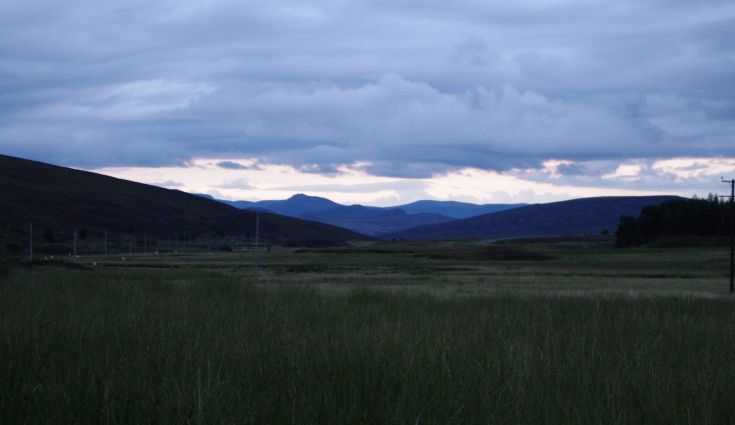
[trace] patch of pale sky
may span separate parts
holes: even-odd
[[[725,176],[729,174],[728,178],[733,178],[732,174],[735,173],[735,159],[729,158],[674,158],[676,159],[660,160],[656,161],[652,164],[651,168],[657,172],[673,176],[679,182],[684,182],[691,179],[713,178],[719,176]]]
[[[614,172],[605,174],[600,178],[605,179],[613,179],[629,181],[636,181],[641,173],[645,169],[645,165],[641,164],[621,164],[616,168]]]
[[[304,172],[290,165],[264,164],[254,167],[255,159],[208,158],[191,160],[186,166],[166,167],[109,167],[92,170],[111,176],[156,185],[163,181],[180,183],[178,188],[186,192],[208,194],[225,200],[246,200],[285,199],[295,194],[298,187],[308,187],[307,194],[326,197],[340,203],[385,206],[401,204],[423,199],[451,200],[477,203],[548,202],[581,197],[604,196],[627,196],[663,194],[679,194],[688,196],[699,191],[685,187],[682,192],[658,191],[642,188],[605,188],[576,185],[556,180],[560,176],[557,170],[560,165],[575,164],[567,160],[548,160],[538,172],[547,177],[546,181],[530,180],[523,177],[529,170],[516,175],[517,170],[502,172],[472,168],[465,168],[422,179],[402,179],[370,175],[363,169],[371,164],[364,162],[340,165],[334,174],[324,174]],[[682,179],[728,169],[735,172],[735,160],[725,160],[714,158],[684,158],[678,160],[660,161],[649,167],[639,164],[620,164],[614,172],[603,177],[607,179],[623,179],[632,183],[645,167],[650,172],[680,175]],[[243,169],[224,169],[217,164],[227,161],[243,165]],[[366,189],[359,191],[339,190],[337,187],[358,186]],[[710,164],[706,172],[701,169],[692,170],[693,166],[699,167]]]

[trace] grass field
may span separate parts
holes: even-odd
[[[0,423],[393,424],[560,424],[733,423],[735,419],[735,304],[727,292],[727,250],[718,247],[617,249],[595,242],[486,245],[458,243],[364,245],[350,248],[297,250],[276,247],[269,253],[261,253],[262,265],[256,280],[253,252],[78,258],[88,271],[38,266],[12,267],[0,276]]]

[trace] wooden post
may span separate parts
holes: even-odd
[[[33,261],[33,224],[34,223],[30,222],[30,227],[29,246],[29,261]]]
[[[730,203],[729,214],[730,212],[730,283],[730,292],[732,295],[735,290],[735,179],[727,180],[721,178],[721,181],[730,184],[731,188]]]
[[[255,245],[255,256],[256,254],[255,268],[256,280],[259,280],[259,212],[256,211],[256,222]]]

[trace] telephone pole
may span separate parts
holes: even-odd
[[[722,182],[730,184],[731,188],[731,195],[729,196],[730,202],[730,251],[730,293],[732,294],[735,290],[735,282],[734,284],[735,276],[735,179],[727,180],[721,178]]]
[[[33,261],[33,222],[30,222],[30,229],[29,248],[29,261]]]
[[[255,269],[256,281],[259,281],[259,225],[259,212],[256,211],[256,221],[255,244],[255,257],[256,255],[255,262]]]

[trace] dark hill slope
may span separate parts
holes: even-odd
[[[358,205],[334,207],[303,215],[303,218],[330,224],[349,229],[373,236],[401,230],[422,225],[441,223],[453,220],[438,214],[408,214],[402,209],[367,207]]]
[[[673,196],[647,196],[643,197],[606,197],[586,198],[543,204],[537,204],[450,222],[413,228],[382,236],[386,238],[400,238],[418,240],[426,240],[468,238],[486,238],[532,236],[573,235],[586,233],[599,234],[604,228],[614,233],[621,215],[637,216],[644,206],[656,204],[677,198]]]
[[[83,226],[91,231],[104,229],[112,233],[130,233],[154,236],[173,236],[186,234],[243,236],[254,233],[255,213],[236,209],[221,203],[175,190],[170,190],[87,172],[6,156],[0,155],[0,236],[15,237],[27,234],[28,224],[32,220],[39,233],[45,228],[66,229]],[[282,243],[339,243],[351,239],[365,238],[354,232],[328,225],[261,212],[261,234],[263,238]]]
[[[394,207],[370,207],[359,205],[342,205],[325,198],[301,194],[297,194],[285,200],[267,200],[254,202],[246,201],[229,201],[221,200],[218,201],[241,209],[265,211],[337,226],[364,234],[373,236],[405,229],[422,225],[441,223],[454,219],[433,213],[423,213],[407,214],[404,210]],[[197,195],[212,199],[210,195]]]
[[[254,202],[248,201],[232,201],[220,200],[218,201],[237,208],[242,209],[265,211],[292,217],[301,217],[306,214],[325,209],[342,206],[341,205],[328,199],[302,194],[296,194],[285,200],[266,200]],[[198,195],[212,198],[209,195]]]
[[[464,218],[525,206],[527,204],[486,204],[482,205],[453,201],[420,200],[412,203],[390,207],[365,207],[374,209],[393,210],[399,209],[405,211],[408,215],[421,214],[432,214],[445,217],[449,219]],[[296,217],[305,217],[310,214],[315,214],[328,209],[346,207],[346,205],[339,204],[326,198],[319,197],[302,194],[297,194],[285,200],[243,201],[231,201],[221,200],[219,201],[241,209],[248,209],[266,211]],[[210,195],[198,195],[211,199],[215,199]]]
[[[295,217],[302,216],[309,213],[321,210],[340,206],[341,205],[328,199],[314,196],[310,196],[303,194],[296,194],[286,200],[277,200],[261,201],[253,204],[256,207],[266,209],[275,213]]]
[[[395,207],[403,210],[410,214],[426,213],[439,214],[451,218],[467,218],[511,209],[524,206],[527,204],[486,204],[482,205],[453,201],[420,200],[409,204],[401,205]]]

